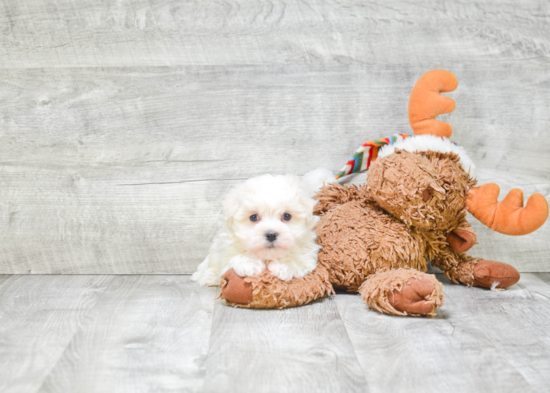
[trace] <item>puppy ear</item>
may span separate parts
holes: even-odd
[[[336,182],[336,178],[329,169],[319,168],[306,173],[301,180],[302,186],[309,196],[311,197],[315,196],[318,191],[325,185]]]
[[[226,220],[231,219],[236,215],[240,207],[240,197],[239,199],[240,189],[236,187],[231,189],[224,199],[222,203],[224,210]]]
[[[306,215],[306,220],[308,224],[316,224],[318,220],[318,217],[313,214],[314,208],[318,201],[313,199],[307,195],[303,194],[302,194],[300,198],[300,202],[302,205],[305,211]]]

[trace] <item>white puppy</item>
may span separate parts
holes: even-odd
[[[223,201],[225,215],[221,231],[215,238],[208,255],[191,278],[203,285],[219,285],[221,276],[232,267],[239,276],[255,276],[267,268],[277,277],[282,280],[290,280],[295,277],[303,277],[317,267],[317,254],[320,247],[315,243],[316,237],[314,228],[319,218],[313,215],[313,209],[316,203],[312,196],[323,183],[336,180],[328,170],[319,169],[306,174],[303,180],[296,176],[286,175],[264,175],[252,178],[231,190]]]

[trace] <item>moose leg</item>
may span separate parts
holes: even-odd
[[[266,269],[259,276],[241,277],[231,269],[223,275],[221,282],[221,297],[230,305],[247,308],[283,308],[299,306],[329,295],[334,291],[329,281],[328,271],[320,264],[314,271],[301,278],[295,278],[289,281],[283,281],[274,276]]]
[[[442,285],[434,276],[411,269],[398,269],[376,273],[369,276],[359,289],[361,295],[369,307],[383,313],[398,315],[427,316],[434,317],[438,308],[443,304],[444,298]]]
[[[518,282],[521,274],[512,266],[508,264],[500,262],[470,257],[467,254],[454,251],[449,248],[446,252],[433,259],[432,264],[443,270],[445,274],[453,283],[488,288],[506,288]]]
[[[447,277],[455,284],[461,284],[469,286],[476,286],[488,288],[504,288],[513,285],[518,281],[520,276],[518,271],[512,266],[504,263],[470,257],[464,253],[477,243],[477,238],[473,229],[466,219],[463,219],[455,230],[449,232],[446,236],[449,246],[447,250],[432,260],[432,264],[442,269]]]
[[[359,187],[355,185],[340,185],[334,182],[325,185],[318,191],[315,197],[318,201],[314,209],[314,215],[321,215],[329,211],[335,207],[351,201],[355,201],[358,200],[364,202],[372,201],[372,198],[368,192],[366,185]]]

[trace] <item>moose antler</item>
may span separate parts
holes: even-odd
[[[473,215],[480,221],[491,229],[498,232],[509,235],[524,235],[533,232],[542,226],[548,217],[549,209],[546,199],[539,193],[534,194],[529,198],[525,207],[523,207],[523,192],[519,189],[512,189],[508,194],[501,202],[496,202],[501,189],[494,183],[489,183],[478,187],[474,187],[470,189],[466,204],[469,211]]]
[[[449,138],[453,132],[452,128],[448,123],[435,120],[438,115],[452,112],[455,108],[455,101],[451,98],[440,95],[441,92],[449,92],[455,90],[458,85],[458,81],[454,74],[448,71],[436,69],[426,72],[417,82],[413,88],[410,95],[408,111],[409,121],[415,135],[430,134]]]

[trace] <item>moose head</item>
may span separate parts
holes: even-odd
[[[542,226],[548,218],[549,209],[548,204],[544,196],[538,193],[531,195],[524,207],[523,192],[519,189],[514,189],[499,203],[498,199],[500,188],[494,182],[477,187],[470,185],[465,203],[468,211],[481,222],[492,230],[509,235],[523,235],[533,232]],[[423,75],[415,85],[410,95],[408,112],[409,122],[415,135],[431,135],[439,137],[449,138],[453,131],[452,126],[447,123],[436,120],[438,115],[452,112],[455,108],[455,103],[452,98],[441,96],[440,92],[449,92],[455,90],[458,84],[456,77],[450,71],[440,70],[431,70]]]

